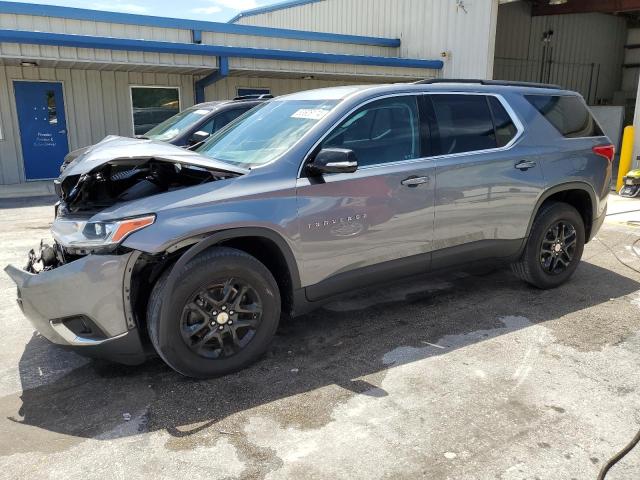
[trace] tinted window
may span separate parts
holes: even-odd
[[[517,129],[512,119],[509,115],[500,101],[496,97],[490,96],[488,98],[492,113],[495,127],[495,134],[498,147],[502,147],[508,144],[517,134]]]
[[[237,109],[228,110],[216,115],[211,119],[201,126],[198,130],[206,132],[212,134],[216,132],[222,128],[248,110],[248,108],[246,109],[237,108]]]
[[[593,118],[591,114],[579,97],[575,96],[526,95],[525,98],[565,137],[572,138],[598,136],[604,135],[602,131]]]
[[[442,155],[497,148],[497,144],[491,112],[486,97],[482,95],[450,95],[431,95],[439,134],[440,152]]]
[[[322,144],[322,148],[344,148],[354,150],[359,164],[365,166],[416,158],[420,158],[420,130],[418,110],[416,98],[412,96],[399,96],[380,100],[369,103],[358,110],[349,117],[332,132]]]
[[[215,125],[211,134],[219,130],[238,117],[250,109],[248,108],[237,108],[225,111],[215,117]]]

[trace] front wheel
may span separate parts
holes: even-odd
[[[519,261],[511,266],[517,276],[534,286],[543,289],[555,288],[568,280],[574,272],[580,261],[583,252],[585,240],[585,229],[582,217],[574,207],[565,203],[556,202],[543,205],[535,219],[523,254]]]
[[[171,292],[167,288],[168,269],[160,278],[152,291],[147,311],[149,336],[156,351],[165,362],[176,371],[186,376],[200,378],[209,378],[223,375],[239,370],[256,360],[267,348],[278,327],[280,315],[280,297],[277,283],[268,269],[254,257],[236,249],[217,247],[204,252],[188,262],[179,273]],[[162,304],[168,302],[168,317],[161,318]]]

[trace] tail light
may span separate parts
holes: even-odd
[[[610,162],[612,162],[615,153],[615,149],[614,145],[610,144],[608,145],[604,145],[594,146],[592,150],[594,154],[601,156],[605,158]]]

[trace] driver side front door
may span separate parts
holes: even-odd
[[[341,148],[353,150],[358,161],[358,170],[353,173],[326,174],[319,178],[303,174],[297,181],[297,195],[301,253],[303,261],[302,278],[309,300],[316,300],[340,292],[346,287],[351,288],[396,276],[408,275],[428,270],[429,266],[433,230],[435,169],[432,161],[424,155],[419,103],[419,97],[415,95],[401,95],[369,101],[354,111],[326,136],[314,153],[323,148]]]

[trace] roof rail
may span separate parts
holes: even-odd
[[[273,95],[269,94],[249,94],[247,95],[243,95],[234,97],[233,100],[255,100],[270,99],[274,98]]]
[[[496,86],[514,86],[518,87],[541,88],[562,89],[563,87],[553,84],[549,84],[530,82],[499,80],[468,79],[455,79],[438,78],[434,79],[420,80],[413,83],[416,84],[430,84],[453,83],[459,83],[476,84]]]

